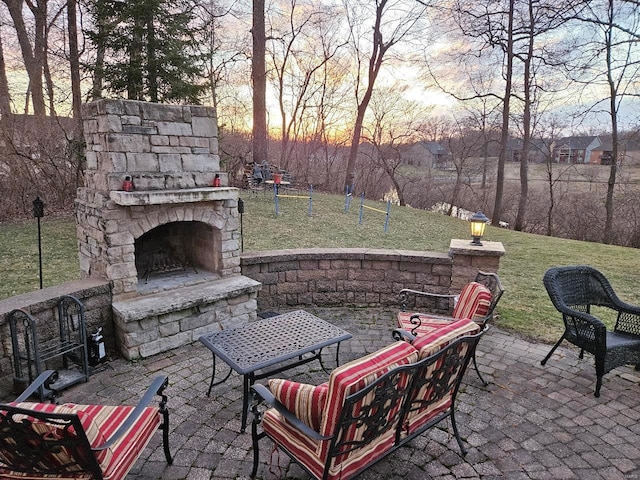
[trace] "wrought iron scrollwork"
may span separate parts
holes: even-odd
[[[78,442],[77,432],[83,432],[80,422],[76,416],[59,414],[54,416],[40,412],[47,419],[35,419],[32,411],[6,406],[0,406],[0,460],[15,471],[29,473],[37,472],[41,474],[56,475],[77,471],[92,471],[97,467],[91,450],[82,446],[88,447],[88,443]],[[23,447],[27,446],[30,448],[16,448],[17,444]],[[46,463],[42,462],[43,458],[49,459]]]
[[[353,450],[359,449],[378,438],[387,431],[396,429],[401,419],[403,405],[408,392],[411,367],[400,368],[380,378],[363,390],[348,398],[343,407],[342,419],[336,430],[341,432],[335,446],[335,456],[343,455]],[[353,433],[354,429],[362,431],[355,439],[345,440],[354,437]]]

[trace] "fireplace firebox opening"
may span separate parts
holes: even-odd
[[[139,293],[141,291],[173,286],[164,284],[168,282],[188,282],[202,278],[209,279],[219,273],[221,242],[219,230],[205,223],[196,221],[181,221],[161,225],[145,233],[135,241],[135,264],[137,272]]]

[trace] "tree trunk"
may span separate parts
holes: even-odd
[[[547,216],[547,236],[553,236],[553,213],[555,205],[554,186],[553,175],[553,171],[552,162],[553,160],[550,155],[547,161],[547,174],[548,178],[549,198],[549,206]]]
[[[156,38],[153,12],[150,8],[147,12],[146,25],[146,31],[147,37],[146,46],[147,50],[148,76],[147,83],[148,81],[149,95],[150,101],[156,103],[158,102],[158,72],[156,54]]]
[[[366,90],[361,102],[358,104],[357,113],[354,125],[346,170],[345,189],[352,191],[355,180],[355,169],[364,119],[365,114],[372,95],[376,79],[381,67],[384,56],[391,44],[385,45],[383,41],[381,29],[382,17],[387,1],[383,0],[376,6],[376,17],[373,32],[373,50],[369,62],[367,85]]]
[[[70,71],[72,95],[72,106],[73,116],[76,121],[76,126],[79,127],[81,120],[81,87],[80,64],[78,47],[77,14],[77,4],[76,0],[67,0],[67,13],[68,25]],[[77,135],[81,131],[78,130]]]
[[[511,95],[513,70],[513,33],[514,11],[514,0],[509,0],[507,52],[506,50],[507,60],[505,86],[505,92],[503,101],[502,118],[502,129],[500,143],[500,152],[498,160],[495,200],[492,216],[492,225],[498,226],[501,219],[504,184],[504,172],[509,134],[510,99]]]
[[[2,42],[1,29],[0,30],[0,121],[4,122],[11,114],[11,99],[8,87],[8,82],[6,72],[6,67]]]
[[[524,70],[523,74],[524,92],[523,131],[523,142],[522,155],[520,159],[520,177],[521,189],[518,210],[515,222],[514,229],[518,231],[522,231],[525,223],[529,189],[528,180],[528,162],[531,140],[531,90],[532,82],[531,63],[533,58],[534,48],[534,28],[533,7],[532,0],[528,0],[529,16],[528,48],[524,63]]]
[[[260,163],[268,161],[268,142],[266,114],[266,79],[265,56],[266,44],[265,21],[265,0],[253,0],[253,20],[252,31],[253,45],[252,72],[251,74],[253,86],[253,125],[252,129],[253,137],[252,141],[253,157],[253,162]]]
[[[613,228],[613,221],[614,213],[613,204],[616,181],[618,157],[618,144],[619,140],[618,135],[617,108],[617,88],[616,83],[613,77],[613,57],[612,59],[613,37],[614,0],[609,0],[608,11],[608,19],[609,23],[608,28],[605,33],[606,37],[606,55],[607,81],[609,88],[610,113],[612,137],[612,158],[609,177],[607,185],[607,191],[605,204],[606,216],[603,237],[603,243],[608,244],[612,243],[614,239]]]
[[[96,56],[95,65],[93,69],[93,77],[91,95],[92,100],[96,100],[102,98],[103,80],[105,49],[105,43],[104,38],[106,35],[106,28],[104,22],[104,18],[98,18],[96,27],[98,31],[98,39],[96,43]],[[98,5],[103,0],[96,0]]]
[[[30,41],[30,35],[27,30],[25,24],[22,10],[24,2],[23,0],[2,0],[7,6],[10,14],[13,21],[28,77],[29,77],[29,90],[33,103],[34,114],[37,116],[42,116],[46,115],[46,111],[43,93],[42,70],[42,52],[37,53],[37,49],[41,44],[42,39],[38,38],[38,34],[44,32],[44,21],[36,19],[36,39],[34,43],[36,46],[32,48]],[[37,6],[32,12],[37,16],[39,15]]]
[[[133,37],[131,43],[131,47],[129,61],[129,79],[127,83],[128,92],[127,90],[128,99],[133,100],[143,100],[143,84],[142,61],[143,29],[144,19],[138,18],[134,19]]]

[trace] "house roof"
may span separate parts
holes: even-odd
[[[580,149],[585,150],[598,136],[572,136],[570,137],[564,137],[558,140],[555,147],[567,147],[571,149]]]
[[[424,148],[434,155],[442,155],[448,153],[448,149],[438,142],[428,141],[423,141],[419,143]]]

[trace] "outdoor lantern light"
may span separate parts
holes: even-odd
[[[478,246],[482,246],[481,239],[484,234],[486,223],[490,220],[481,212],[483,211],[479,211],[470,218],[472,240],[470,244]]]

